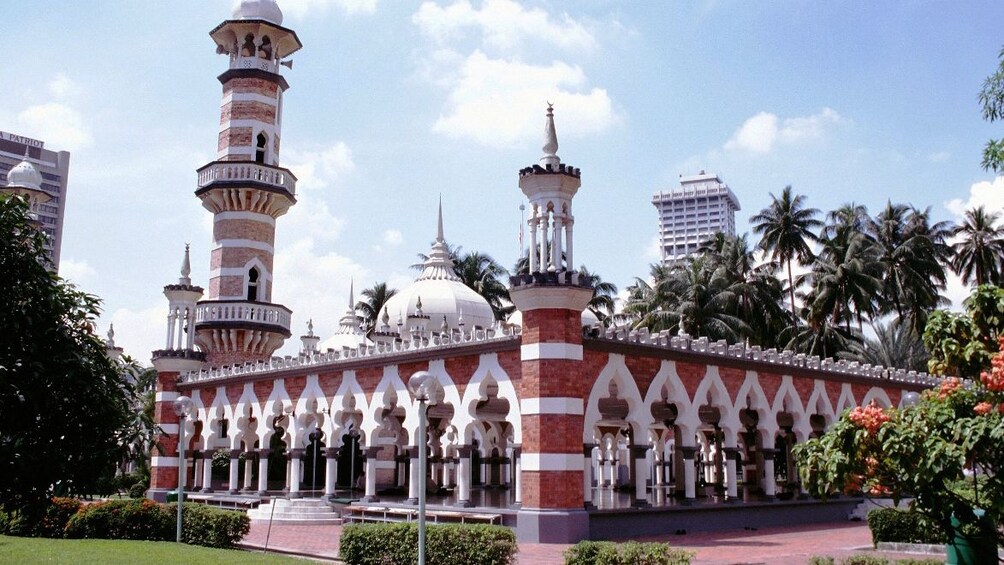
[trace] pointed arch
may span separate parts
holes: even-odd
[[[475,412],[477,404],[480,400],[487,399],[487,385],[493,381],[498,387],[498,398],[505,398],[509,404],[509,411],[506,417],[513,430],[513,443],[517,445],[522,444],[521,409],[519,397],[509,376],[499,364],[497,353],[481,354],[479,366],[465,388],[464,395],[455,414],[455,423],[459,430],[464,430],[462,439],[462,443],[470,443],[469,427],[477,420]]]
[[[609,395],[609,385],[613,382],[618,386],[618,396],[628,403],[628,414],[625,418],[626,422],[633,427],[637,437],[645,437],[646,430],[651,425],[652,419],[651,413],[645,413],[646,405],[642,398],[634,378],[626,364],[624,355],[611,353],[608,357],[608,361],[594,382],[589,395],[585,410],[583,433],[583,443],[591,443],[593,435],[593,429],[602,418],[599,408],[599,400]]]

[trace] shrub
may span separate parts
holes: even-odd
[[[60,498],[56,497],[51,499],[51,503],[48,507],[44,517],[33,534],[39,537],[58,538],[64,537],[64,532],[67,524],[70,520],[81,508],[82,504],[79,500],[70,498]]]
[[[645,543],[633,542],[617,543],[605,541],[581,541],[564,552],[565,565],[625,565],[630,564],[653,565],[689,565],[694,553],[672,548],[667,543]]]
[[[139,499],[144,497],[147,489],[146,484],[138,482],[129,487],[128,491],[130,498],[135,499]]]
[[[120,539],[161,541],[173,538],[173,525],[172,516],[164,506],[143,498],[143,500],[116,500],[89,505],[84,507],[68,521],[65,531],[66,538],[76,538]]]
[[[473,564],[514,564],[518,548],[514,532],[510,529],[502,526],[476,525],[432,525],[427,528],[426,562],[430,565]],[[350,524],[343,528],[340,541],[340,559],[351,565],[410,565],[417,561],[417,523],[398,523],[393,524]]]
[[[880,508],[871,511],[868,515],[867,520],[869,528],[872,534],[873,544],[881,542],[942,544],[947,542],[947,537],[941,528],[918,512],[905,511],[892,508]]]
[[[809,565],[835,565],[835,561],[833,557],[829,556],[812,556],[809,561]]]
[[[218,509],[195,503],[185,503],[183,509],[183,523],[182,542],[190,544],[218,548],[233,548],[248,532],[250,528],[250,519],[245,513]],[[177,502],[165,506],[167,512],[174,520],[177,512]],[[175,526],[177,521],[171,521]]]

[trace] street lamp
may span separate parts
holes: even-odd
[[[184,495],[184,484],[187,472],[185,456],[185,446],[184,442],[185,426],[185,422],[191,411],[192,405],[192,401],[188,396],[181,395],[175,399],[173,406],[175,413],[179,418],[178,468],[179,472],[177,492],[177,524],[176,541],[181,544],[182,538],[182,514]]]
[[[354,474],[355,468],[355,454],[359,433],[355,428],[353,424],[350,424],[348,434],[350,438],[350,481],[349,488],[350,494],[349,498],[352,499],[353,497],[355,486],[355,478]]]
[[[313,444],[314,450],[312,480],[312,492],[316,492],[316,476],[319,441],[323,435],[319,427],[315,425],[315,429],[310,433],[308,437]]]
[[[436,392],[440,385],[433,375],[425,371],[418,371],[411,376],[408,383],[408,387],[419,403],[419,429],[416,439],[419,450],[419,483],[418,488],[419,498],[418,521],[418,565],[425,565],[425,543],[426,539],[425,522],[426,488],[427,472],[426,466],[427,454],[426,444],[427,440],[426,433],[427,420],[426,403],[435,404],[436,400]]]
[[[917,405],[919,401],[920,397],[919,392],[911,391],[904,394],[901,401],[901,406],[904,408],[912,407]]]

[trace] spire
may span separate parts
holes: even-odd
[[[349,312],[354,312],[355,308],[354,293],[354,279],[350,278],[350,286],[349,301],[348,306]]]
[[[437,235],[436,239],[437,243],[441,243],[445,242],[444,235],[443,223],[442,202],[442,198],[441,194],[439,198],[438,211]]]
[[[544,130],[545,136],[545,141],[542,147],[544,154],[540,160],[540,165],[546,169],[549,164],[553,170],[561,162],[556,153],[558,149],[558,144],[553,116],[553,104],[548,102],[545,126]]]
[[[423,271],[416,281],[429,280],[446,280],[461,281],[460,277],[456,274],[454,261],[451,256],[450,250],[444,239],[442,204],[440,196],[437,223],[437,234],[436,239],[423,265]]]
[[[114,348],[115,346],[114,337],[115,333],[114,329],[113,324],[109,324],[109,329],[107,333],[107,348]]]
[[[181,268],[181,276],[179,279],[179,284],[184,285],[191,285],[191,277],[190,279],[191,270],[189,244],[186,242],[184,256]]]
[[[312,317],[310,320],[309,318],[307,325],[308,329],[308,333],[307,336],[310,337],[315,337],[313,331],[314,327],[312,321]]]

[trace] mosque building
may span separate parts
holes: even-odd
[[[360,329],[351,290],[339,327],[331,336],[316,336],[310,323],[298,356],[272,356],[292,334],[292,312],[272,297],[274,240],[282,215],[296,203],[296,175],[280,165],[282,102],[289,85],[280,71],[285,59],[302,47],[274,0],[245,0],[211,34],[218,53],[227,55],[216,160],[199,169],[195,194],[213,217],[213,245],[206,288],[193,284],[187,247],[178,281],[163,288],[169,307],[165,347],[152,355],[158,373],[156,419],[164,433],[152,460],[151,497],[161,499],[178,484],[180,463],[191,491],[289,497],[358,497],[352,505],[407,506],[419,493],[418,440],[427,444],[430,455],[427,472],[435,489],[431,508],[496,515],[524,541],[566,543],[628,530],[637,535],[678,530],[682,524],[733,525],[736,507],[762,525],[783,520],[827,520],[848,507],[805,500],[790,454],[791,446],[823,432],[845,408],[864,404],[899,405],[904,393],[929,387],[934,379],[922,374],[648,330],[583,329],[592,289],[573,267],[574,236],[574,198],[592,198],[580,169],[561,160],[553,108],[546,108],[543,156],[517,172],[516,182],[529,204],[529,272],[510,278],[510,297],[518,312],[507,325],[496,322],[488,302],[460,281],[450,256],[440,206],[434,242],[418,278],[388,301],[371,335]],[[427,437],[418,438],[420,404],[406,384],[419,371],[428,371],[439,385],[429,408]],[[222,449],[230,456],[226,478],[214,477],[212,461]],[[192,413],[182,420],[172,408],[180,394],[192,398]],[[179,461],[179,437],[185,438],[185,461]],[[312,313],[295,313],[305,325]]]

